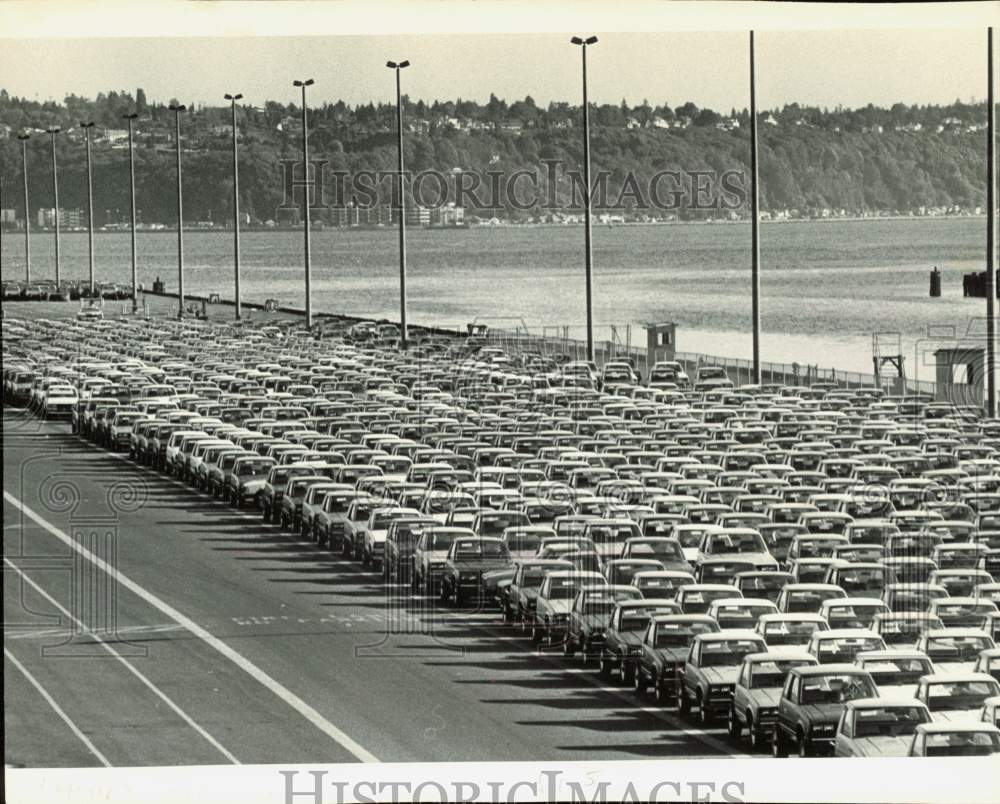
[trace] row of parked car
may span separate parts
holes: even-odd
[[[643,386],[630,363],[596,366],[529,353],[508,355],[484,342],[438,336],[422,338],[406,352],[375,346],[327,327],[321,340],[290,326],[259,327],[164,321],[22,322],[4,320],[4,402],[43,410],[59,388],[71,387],[78,396],[68,416],[73,432],[240,508],[255,508],[266,522],[381,573],[388,586],[408,585],[415,601],[488,609],[540,648],[589,664],[604,681],[635,689],[638,700],[672,709],[706,727],[725,724],[732,738],[777,755],[955,755],[1000,753],[1000,610],[1000,424],[968,410],[913,397],[893,399],[874,389],[742,387],[687,376],[679,366],[653,367]]]

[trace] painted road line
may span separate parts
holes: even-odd
[[[23,579],[29,585],[64,615],[83,629],[98,643],[121,663],[138,679],[190,726],[225,757],[231,763],[237,765],[241,764],[237,758],[225,748],[202,727],[197,723],[140,671],[133,666],[127,659],[116,652],[113,647],[106,642],[96,633],[86,628],[86,625],[45,591],[42,587],[9,560],[5,557],[3,562],[16,571]]]
[[[35,688],[43,698],[102,765],[109,768],[113,767],[106,757],[99,751],[93,743],[69,717],[42,685],[13,655],[5,646],[4,651],[5,656]]]
[[[361,762],[378,762],[379,760],[304,701],[245,657],[189,618],[103,560],[78,544],[60,529],[46,520],[4,489],[3,495],[5,500],[110,577],[112,581],[127,589],[184,627],[264,686]]]
[[[60,638],[69,639],[77,635],[77,632],[62,628],[29,628],[14,626],[4,629],[4,640],[14,639],[51,638]],[[185,630],[179,624],[172,623],[163,625],[127,626],[117,626],[116,633],[120,636],[138,636]]]

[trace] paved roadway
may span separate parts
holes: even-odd
[[[640,706],[632,691],[604,686],[591,667],[567,663],[555,649],[535,651],[518,629],[503,625],[492,612],[441,610],[435,600],[383,585],[380,576],[331,555],[172,480],[111,455],[72,435],[66,424],[42,423],[7,409],[3,417],[4,503],[4,642],[5,762],[16,767],[378,761],[588,760],[707,756],[735,753],[722,728],[703,733],[666,712]]]

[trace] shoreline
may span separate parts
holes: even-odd
[[[842,223],[865,222],[985,219],[986,214],[963,213],[944,215],[896,215],[836,216],[812,218],[784,218],[761,220],[761,226],[775,224]],[[516,223],[504,221],[497,224],[488,223],[462,226],[421,226],[408,224],[407,232],[429,231],[434,232],[512,229],[561,228],[583,227],[583,222],[550,222]],[[663,226],[748,225],[752,222],[747,219],[730,220],[706,219],[707,220],[637,221],[607,223],[598,221],[591,223],[596,228],[609,228]],[[383,232],[398,236],[398,228],[394,225],[353,226],[315,225],[311,227],[311,232]],[[257,233],[302,232],[302,226],[278,226],[249,225],[240,227],[240,233]],[[203,233],[232,235],[234,229],[225,226],[209,227],[183,227],[184,234]],[[166,227],[161,229],[137,228],[137,234],[177,235],[177,228]],[[130,234],[130,228],[96,228],[94,235]],[[3,237],[24,238],[24,229],[3,229]],[[31,228],[31,235],[54,235],[55,228]],[[60,229],[60,235],[87,235],[87,229]]]

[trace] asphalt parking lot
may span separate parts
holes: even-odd
[[[704,732],[657,708],[638,706],[631,689],[604,686],[593,670],[566,663],[556,647],[534,650],[517,626],[504,626],[496,612],[443,610],[435,598],[415,596],[402,587],[387,590],[379,575],[316,548],[169,478],[102,451],[72,435],[64,423],[42,423],[7,410],[4,415],[4,570],[6,763],[19,767],[307,762],[472,760],[609,759],[710,756],[740,752],[721,727]],[[115,568],[149,597],[118,585],[110,597],[105,574],[81,559],[53,531],[65,535],[110,534]],[[203,638],[206,633],[246,661],[242,667]],[[171,609],[204,630],[195,632],[167,613]],[[85,628],[70,617],[84,612]],[[275,682],[262,683],[247,667]]]

